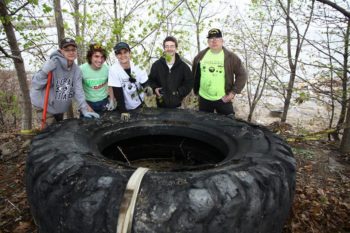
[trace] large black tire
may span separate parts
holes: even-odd
[[[133,219],[132,232],[137,233],[195,232],[226,233],[276,233],[281,232],[292,203],[295,186],[295,162],[290,147],[279,137],[263,127],[236,120],[220,115],[181,110],[148,109],[132,113],[130,122],[124,123],[119,120],[119,115],[115,113],[108,113],[98,120],[68,120],[50,127],[33,140],[26,167],[26,186],[32,213],[41,233],[90,233],[115,232],[118,219],[119,209],[128,180],[137,166],[137,162],[151,157],[159,163],[159,170],[156,164],[143,178],[137,200]],[[173,161],[176,166],[162,167],[162,159]],[[131,166],[123,157],[128,157]]]

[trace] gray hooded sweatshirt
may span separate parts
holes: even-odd
[[[50,59],[54,61],[56,67],[52,71],[52,80],[50,88],[49,98],[47,111],[52,114],[58,114],[62,113],[67,112],[70,105],[73,97],[77,101],[79,109],[84,113],[88,111],[88,106],[85,100],[85,95],[82,86],[82,74],[80,68],[74,63],[69,69],[68,66],[67,59],[57,50],[50,55]],[[44,101],[47,82],[48,74],[41,69],[33,76],[30,91],[31,103],[35,106],[39,108],[43,108]]]

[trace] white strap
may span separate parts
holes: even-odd
[[[127,184],[121,204],[120,208],[116,233],[130,233],[131,231],[133,217],[135,205],[141,182],[145,174],[149,169],[148,168],[138,167],[129,179],[129,180]]]

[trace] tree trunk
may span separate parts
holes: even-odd
[[[58,42],[59,44],[61,40],[65,38],[65,33],[63,19],[61,5],[61,0],[54,0],[55,17],[57,32]],[[67,118],[73,118],[74,116],[72,104],[66,114]]]
[[[256,108],[257,102],[254,102],[254,100],[249,110],[249,114],[247,120],[249,122],[251,122],[255,108]]]
[[[291,18],[290,16],[290,12],[292,0],[287,0],[287,9],[285,9],[281,1],[282,0],[278,0],[282,9],[286,15],[287,40],[288,60],[291,73],[290,72],[290,77],[287,89],[287,95],[285,96],[285,100],[282,117],[281,118],[281,122],[286,122],[288,112],[293,91],[294,84],[296,76],[297,67],[299,55],[300,55],[304,39],[309,28],[313,13],[314,5],[314,0],[312,2],[312,4],[309,18],[303,35],[300,34],[297,26]],[[295,31],[297,36],[297,44],[295,50],[294,56],[292,59],[292,31]],[[294,25],[294,29],[290,26]]]
[[[339,118],[337,125],[337,129],[340,130],[342,127],[345,121],[348,97],[347,92],[348,92],[347,87],[347,83],[348,79],[347,75],[348,71],[348,67],[349,47],[350,27],[350,20],[348,20],[347,28],[346,33],[344,36],[344,46],[343,61],[343,65],[342,84],[342,89],[341,106],[341,110]]]
[[[340,150],[342,153],[350,153],[350,100],[347,100],[347,81],[348,81],[348,78],[347,75],[348,75],[347,72],[348,71],[348,57],[349,57],[349,50],[348,50],[348,47],[349,47],[349,37],[350,37],[350,19],[348,19],[348,26],[347,27],[346,35],[344,36],[344,41],[345,41],[345,49],[344,49],[343,78],[342,78],[342,82],[343,82],[343,95],[344,95],[345,92],[345,100],[347,100],[347,114],[346,114],[345,127],[344,127],[344,133],[341,141]],[[344,96],[343,96],[344,99]]]
[[[26,72],[20,50],[17,43],[17,39],[15,33],[14,28],[11,22],[11,17],[8,12],[5,0],[0,0],[0,14],[2,18],[1,22],[2,22],[12,54],[12,58],[14,63],[20,87],[21,95],[22,118],[22,122],[21,129],[24,130],[30,130],[32,127],[32,111],[29,90],[27,82]]]
[[[63,20],[62,12],[61,7],[61,0],[54,0],[54,7],[56,26],[57,29],[58,43],[64,38],[65,38],[65,34]]]
[[[78,0],[74,0],[73,6],[74,10],[74,20],[75,28],[76,38],[81,38],[80,21],[80,17],[79,6],[80,4]],[[83,64],[84,60],[84,44],[83,40],[79,40],[79,42],[77,42],[79,48],[78,52],[78,56],[77,61],[78,59],[78,65]]]
[[[196,24],[196,34],[197,48],[197,49],[198,54],[201,50],[200,43],[200,26],[198,22]]]
[[[289,0],[287,2],[287,9],[285,10],[286,18],[287,39],[287,44],[288,58],[290,70],[290,78],[288,83],[287,92],[285,99],[282,116],[281,118],[281,122],[286,122],[288,112],[291,98],[293,92],[293,88],[294,84],[296,67],[297,60],[296,59],[294,64],[293,62],[292,55],[292,51],[291,39],[292,41],[291,34],[291,29],[290,22],[291,24],[290,11],[291,1]],[[283,8],[283,4],[279,1],[282,8]]]
[[[287,90],[287,94],[285,99],[283,111],[281,119],[281,122],[286,122],[291,99],[293,91],[294,84],[296,75],[296,70],[295,68],[291,68],[291,72],[289,81]]]
[[[117,0],[113,0],[114,14],[115,19],[114,17],[115,22],[118,22],[118,24],[120,23],[118,19],[118,14],[119,0],[117,3]],[[117,43],[121,41],[121,37],[120,33],[118,33],[114,36],[116,37],[116,41]]]
[[[350,102],[349,100],[348,106],[346,119],[345,124],[344,133],[341,141],[340,150],[343,153],[350,153]]]

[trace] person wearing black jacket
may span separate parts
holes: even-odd
[[[189,67],[180,57],[177,53],[178,44],[176,38],[172,36],[168,36],[163,40],[164,55],[152,65],[151,70],[149,76],[149,84],[152,88],[156,94],[157,106],[163,108],[176,108],[181,106],[182,101],[190,92],[193,87],[193,80],[192,73]]]

